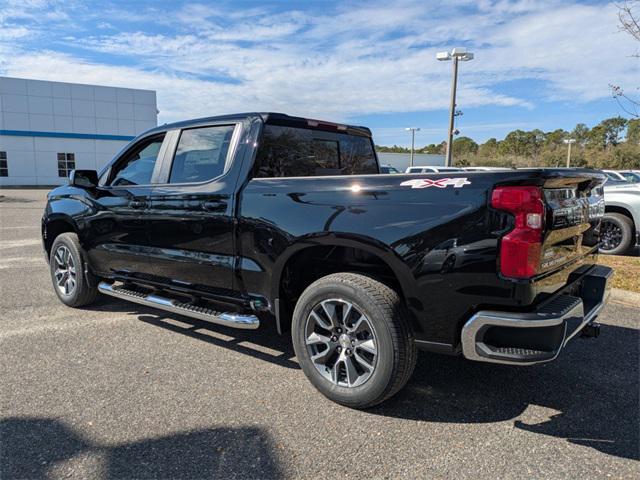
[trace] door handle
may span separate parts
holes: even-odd
[[[143,200],[132,200],[131,202],[130,200],[129,206],[132,208],[138,209],[143,208],[145,207],[147,203]]]
[[[206,201],[201,204],[201,205],[204,210],[211,211],[218,211],[222,210],[226,208],[226,202],[220,201]]]

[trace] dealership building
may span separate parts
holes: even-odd
[[[73,168],[98,170],[103,166],[135,136],[157,125],[156,91],[0,77],[0,186],[58,185],[65,183],[69,173]]]

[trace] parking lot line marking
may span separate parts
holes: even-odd
[[[0,249],[6,249],[15,248],[34,245],[38,245],[42,242],[38,239],[33,240],[10,241],[0,242]]]
[[[34,257],[15,257],[3,258],[0,262],[0,270],[14,268],[18,268],[39,267],[47,264],[42,256],[36,256]]]
[[[70,321],[58,324],[46,324],[0,332],[0,340],[8,339],[13,337],[38,334],[47,333],[91,326],[91,327],[102,326],[129,320],[132,318],[120,317],[112,318],[101,319],[97,318],[92,320],[74,321]]]

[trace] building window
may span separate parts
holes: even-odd
[[[7,155],[6,151],[0,151],[0,177],[8,177],[8,170]]]
[[[71,171],[75,169],[75,153],[57,153],[58,167],[58,173],[59,177],[68,177]]]

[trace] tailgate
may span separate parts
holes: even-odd
[[[598,241],[598,229],[605,209],[603,189],[602,185],[603,179],[600,175],[580,172],[576,172],[575,176],[547,179],[542,186],[542,192],[546,210],[539,274],[548,274],[589,255],[594,255],[593,262],[597,253]]]

